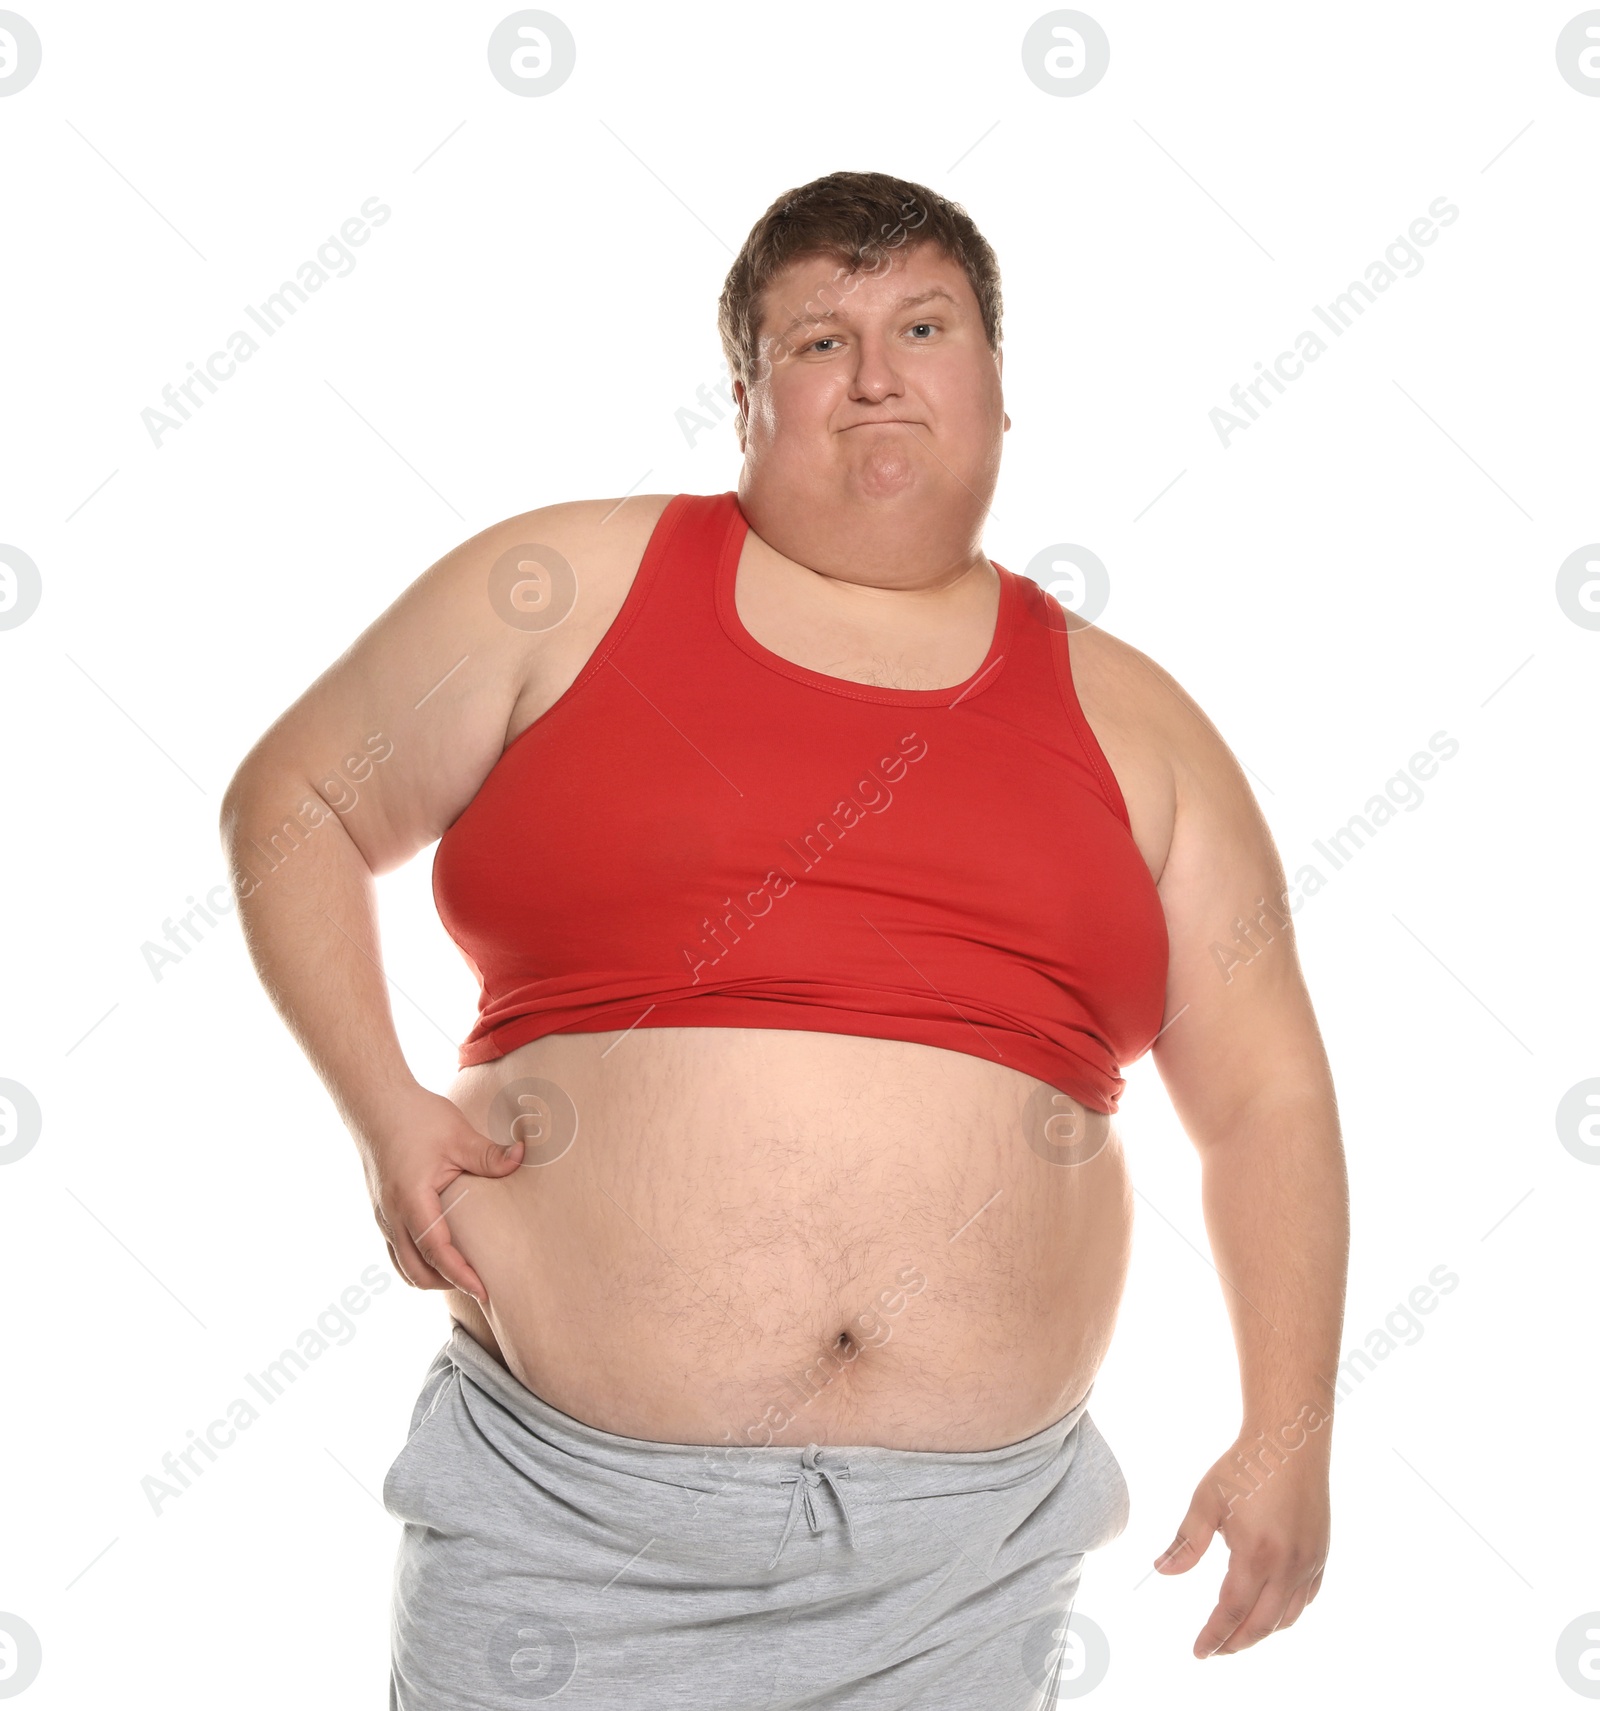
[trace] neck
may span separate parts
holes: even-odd
[[[821,499],[813,492],[781,490],[743,478],[737,495],[752,536],[747,554],[753,552],[837,584],[933,596],[986,583],[987,563],[981,544],[986,505],[976,496],[961,490],[956,503],[917,503],[914,495],[886,502]]]

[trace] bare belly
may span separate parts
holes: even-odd
[[[1127,1271],[1132,1197],[1115,1124],[1031,1077],[972,1056],[906,1042],[793,1031],[709,1028],[634,1028],[632,1032],[550,1036],[460,1074],[447,1094],[479,1130],[507,1141],[514,1120],[528,1148],[524,1167],[505,1179],[462,1177],[444,1194],[452,1237],[486,1284],[488,1323],[468,1296],[450,1291],[449,1311],[530,1389],[571,1416],[619,1435],[691,1444],[876,1444],[924,1450],[978,1450],[1018,1441],[1060,1417],[1087,1392],[1108,1347]]]

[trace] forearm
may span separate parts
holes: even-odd
[[[323,1082],[352,1134],[371,1132],[418,1087],[400,1049],[381,963],[373,874],[338,817],[308,781],[294,773],[264,771],[242,773],[230,787],[224,803],[221,831],[247,948],[267,994]]]
[[[1348,1186],[1336,1112],[1331,1097],[1267,1104],[1248,1112],[1227,1134],[1201,1148],[1203,1208],[1213,1254],[1232,1322],[1240,1368],[1244,1430],[1272,1434],[1331,1414],[1343,1319],[1349,1240]]]

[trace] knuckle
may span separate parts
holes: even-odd
[[[431,1213],[425,1208],[410,1208],[403,1225],[406,1235],[419,1252],[425,1254],[439,1244],[444,1225],[441,1215],[436,1208]]]
[[[390,1252],[396,1269],[410,1286],[416,1287],[415,1273],[419,1270],[418,1257],[414,1249],[408,1244],[392,1243]]]
[[[416,1243],[422,1260],[430,1271],[437,1276],[443,1276],[453,1251],[447,1235],[434,1234],[427,1240]],[[437,1287],[441,1286],[430,1279],[425,1287]]]

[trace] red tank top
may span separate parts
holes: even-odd
[[[936,690],[885,689],[828,676],[775,655],[741,626],[733,593],[747,522],[732,493],[673,496],[659,518],[623,606],[571,687],[511,743],[436,848],[432,887],[441,919],[481,984],[478,1020],[459,1051],[459,1066],[485,1063],[545,1034],[688,1026],[794,1029],[918,1042],[998,1062],[1057,1087],[1096,1111],[1116,1110],[1124,1066],[1150,1046],[1162,1023],[1168,940],[1158,893],[1131,835],[1123,797],[1075,698],[1062,608],[1031,579],[1000,568],[999,618],[986,659],[966,683]]]

